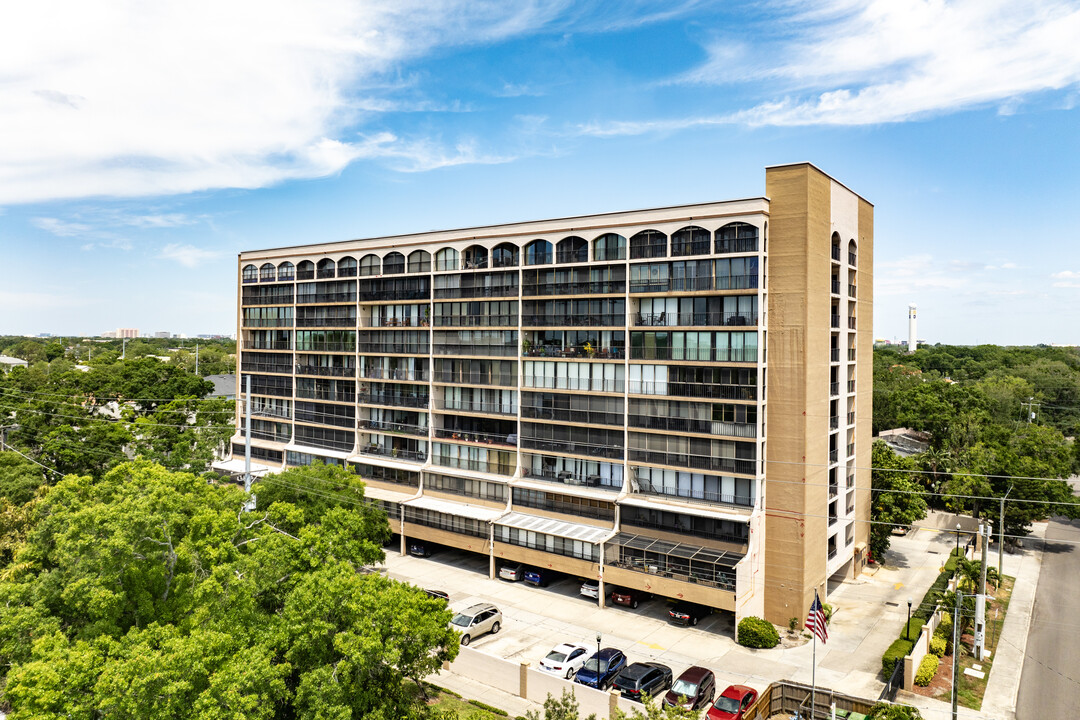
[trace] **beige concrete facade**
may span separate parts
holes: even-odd
[[[279,468],[318,460],[355,467],[403,539],[438,543],[488,555],[492,573],[499,561],[514,561],[696,602],[743,616],[760,614],[779,624],[805,615],[816,587],[826,600],[827,578],[857,571],[867,528],[870,450],[873,206],[809,163],[767,168],[766,197],[246,252],[238,257],[238,347],[241,375],[253,377],[253,460]],[[243,420],[232,443],[242,452]]]

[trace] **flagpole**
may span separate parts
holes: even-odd
[[[814,720],[814,709],[816,690],[816,645],[817,633],[814,631],[813,636],[812,673],[812,681],[811,700],[809,720]],[[815,599],[818,597],[815,591]]]

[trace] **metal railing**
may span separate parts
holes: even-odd
[[[365,430],[382,432],[399,433],[426,437],[428,433],[428,427],[413,424],[367,419],[360,419],[357,423],[358,427]]]
[[[356,371],[356,367],[329,367],[313,365],[301,365],[299,364],[295,366],[295,374],[300,375],[331,377],[355,377]]]
[[[643,494],[658,496],[679,498],[683,500],[725,504],[751,508],[754,504],[754,497],[727,494],[704,491],[696,491],[683,488],[656,488],[646,483],[641,485],[639,492]]]
[[[519,285],[507,285],[461,288],[435,288],[434,293],[434,299],[440,299],[480,298],[487,297],[517,297],[519,292]]]
[[[414,343],[400,342],[378,343],[380,342],[362,342],[358,345],[360,354],[404,354],[425,355],[429,354],[429,345],[425,342]]]
[[[361,404],[367,404],[382,405],[399,407],[428,408],[430,399],[429,396],[406,396],[389,394],[373,393],[362,393],[357,395],[357,402]]]
[[[759,316],[755,313],[726,312],[686,313],[662,313],[637,313],[634,318],[637,326],[666,326],[757,326]]]
[[[531,389],[556,389],[579,390],[594,392],[623,393],[623,381],[618,379],[574,378],[560,376],[556,377],[544,376],[527,376],[522,379],[522,386]]]
[[[436,398],[435,408],[440,410],[483,413],[489,414],[512,415],[517,415],[517,406],[513,403],[507,403],[463,400],[450,400]]]
[[[733,238],[717,239],[715,242],[715,253],[722,254],[752,252],[757,252],[758,248],[758,237],[752,238]]]
[[[755,400],[757,395],[756,386],[727,385],[717,385],[692,382],[669,381],[663,382],[629,381],[629,394],[654,395],[661,395],[675,397],[689,397],[713,399],[740,400]]]
[[[343,302],[357,302],[357,296],[356,291],[350,292],[339,292],[308,294],[297,294],[296,301],[297,304],[313,304]]]
[[[832,246],[831,251],[831,256],[832,260],[839,262],[841,259],[841,251],[839,246]]]
[[[630,359],[657,360],[678,360],[708,362],[735,362],[756,363],[758,358],[756,348],[683,348],[661,347],[631,347]]]
[[[480,373],[437,371],[432,376],[432,382],[442,384],[484,385],[488,386],[513,387],[517,385],[517,376],[500,373]]]
[[[522,286],[522,297],[540,296],[571,295],[624,294],[626,289],[625,281],[589,281],[585,282],[541,283],[530,285],[526,284]]]
[[[450,316],[434,315],[433,322],[434,327],[481,327],[485,326],[500,327],[516,327],[518,323],[518,314],[502,315],[454,315]]]
[[[831,290],[832,294],[836,294],[839,295],[841,290],[841,282],[837,279],[833,279],[831,283]]]
[[[359,449],[360,454],[387,457],[413,462],[425,462],[427,455],[423,452],[387,447],[383,445],[375,444],[370,444],[366,445],[361,445]]]
[[[755,475],[757,461],[699,455],[688,453],[671,453],[632,448],[629,452],[629,460],[654,464],[671,465],[681,467],[697,468],[721,472],[729,472],[747,475]]]
[[[436,342],[433,349],[434,355],[454,355],[503,357],[516,355],[518,351],[516,343],[510,343],[498,345],[463,344],[447,344]]]
[[[576,423],[614,425],[622,425],[624,417],[622,412],[612,412],[588,411],[527,406],[522,406],[521,411],[522,418],[554,420]]]
[[[434,430],[434,435],[437,439],[450,440],[454,442],[463,442],[502,446],[516,448],[517,446],[515,434],[511,433],[465,432],[465,431],[438,428]]]
[[[367,379],[384,379],[410,381],[427,381],[429,377],[428,371],[424,370],[411,370],[396,368],[392,369],[388,368],[374,367],[369,366],[362,370],[360,377]]]
[[[676,417],[638,415],[631,413],[628,417],[629,426],[642,429],[686,432],[747,438],[757,437],[757,428],[756,424]]]
[[[530,449],[551,452],[566,453],[589,456],[619,459],[623,458],[623,446],[611,445],[604,445],[572,441],[556,441],[547,439],[522,436],[520,440],[520,447]]]
[[[626,321],[626,315],[622,313],[600,313],[596,314],[569,315],[565,314],[530,314],[522,316],[522,326],[551,327],[577,327],[600,326],[624,326]]]

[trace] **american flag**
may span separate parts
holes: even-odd
[[[815,596],[805,623],[805,627],[816,635],[822,643],[826,643],[828,635],[825,613],[819,599],[817,591],[815,589]]]

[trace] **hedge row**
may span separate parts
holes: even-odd
[[[905,639],[901,637],[894,641],[882,656],[882,670],[886,678],[890,677],[894,670],[896,663],[910,653],[914,647],[914,642]]]
[[[928,590],[918,607],[913,613],[907,626],[908,640],[904,640],[904,630],[902,630],[899,638],[891,644],[882,657],[882,669],[886,678],[890,676],[894,669],[897,660],[907,655],[914,647],[914,640],[918,638],[922,627],[927,623],[936,604],[936,599],[938,594],[946,591],[948,583],[954,573],[957,562],[957,556],[955,551],[950,551],[950,557],[945,563],[942,571]]]
[[[921,662],[916,672],[914,680],[915,684],[924,687],[928,686],[936,674],[941,660],[935,654],[927,654]]]

